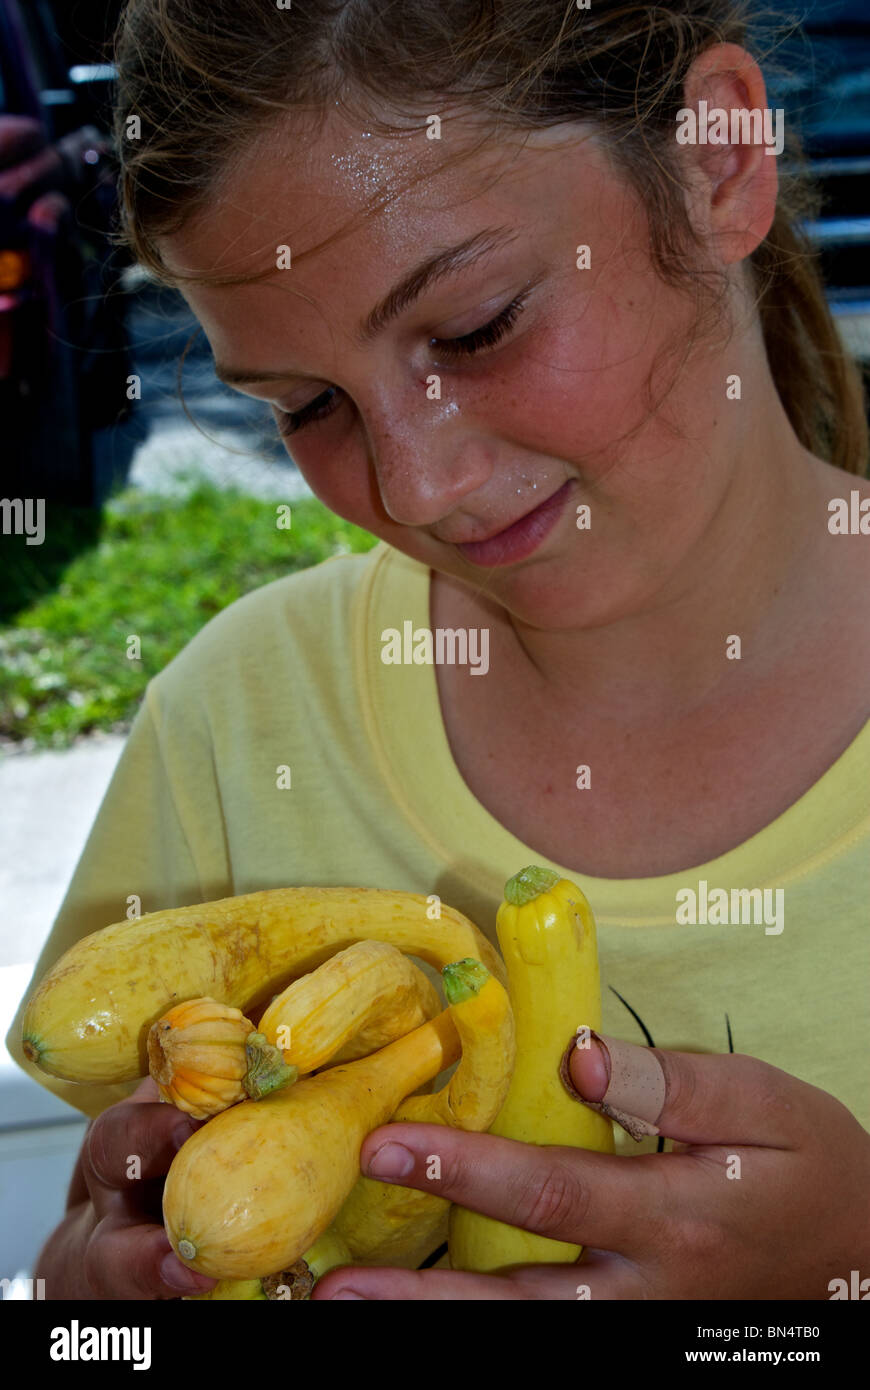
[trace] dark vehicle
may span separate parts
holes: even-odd
[[[93,435],[130,412],[126,381],[130,372],[122,295],[117,284],[124,262],[107,238],[115,208],[115,172],[107,124],[102,131],[94,121],[107,119],[113,70],[104,64],[70,66],[55,32],[52,9],[42,0],[0,0],[0,451],[0,489],[5,496],[36,497],[88,506],[94,502]]]

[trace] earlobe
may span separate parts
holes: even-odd
[[[781,148],[782,112],[769,111],[764,80],[757,63],[747,51],[735,44],[721,44],[704,51],[689,68],[684,87],[684,107],[679,114],[676,138],[694,164],[704,190],[704,222],[722,266],[748,257],[768,234],[775,215],[778,184],[775,155]]]

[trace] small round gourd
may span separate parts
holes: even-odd
[[[297,1068],[285,1064],[281,1053],[270,1045],[238,1009],[209,998],[197,998],[174,1006],[150,1028],[147,1043],[150,1072],[163,1099],[197,1119],[206,1119],[243,1100],[260,1097],[296,1079]]]

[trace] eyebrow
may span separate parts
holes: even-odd
[[[360,345],[367,344],[436,282],[474,264],[485,256],[516,239],[518,232],[513,228],[504,226],[484,229],[462,242],[434,254],[414,268],[400,280],[374,308],[360,325],[355,336]],[[291,373],[284,371],[264,371],[215,363],[216,376],[227,385],[248,385],[285,380]]]

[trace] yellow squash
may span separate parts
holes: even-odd
[[[612,1122],[568,1096],[558,1073],[567,1044],[580,1026],[600,1028],[601,1006],[595,923],[587,900],[576,886],[552,871],[530,866],[508,881],[497,917],[497,935],[507,969],[516,1030],[516,1062],[506,1100],[489,1132],[535,1145],[567,1145],[611,1154],[614,1148]],[[542,1237],[454,1205],[449,1218],[450,1267],[462,1270],[491,1271],[517,1264],[574,1262],[583,1247]]]
[[[263,1278],[244,1280],[222,1279],[210,1290],[199,1295],[188,1296],[182,1301],[299,1301],[307,1299],[316,1281],[332,1268],[351,1263],[350,1253],[341,1238],[331,1230],[327,1230],[319,1238],[290,1269]]]
[[[148,1073],[146,1042],[150,1026],[176,1002],[208,996],[247,1012],[354,942],[369,939],[386,942],[439,968],[464,956],[478,957],[502,982],[506,978],[499,954],[471,921],[443,903],[438,918],[430,918],[428,897],[400,891],[346,887],[290,887],[269,890],[148,914],[137,920],[124,920],[83,938],[62,956],[41,981],[28,1004],[23,1021],[23,1045],[26,1056],[45,1071],[62,1079],[93,1083],[122,1083]]]
[[[451,1065],[459,1057],[460,1039],[448,1009],[440,1015],[369,1057],[333,1067],[255,1102],[244,1101],[214,1117],[185,1143],[174,1158],[164,1185],[163,1215],[171,1245],[185,1265],[217,1278],[253,1279],[266,1270],[287,1270],[328,1228],[359,1177],[359,1151],[366,1134],[390,1118],[402,1098]]]
[[[348,947],[291,985],[271,1002],[259,1020],[259,1031],[283,1052],[285,1062],[296,1066],[301,1074],[307,1074],[324,1065],[354,1060],[371,1054],[435,1016],[442,1008],[438,993],[428,977],[394,946],[381,941],[365,940]]]
[[[513,1013],[506,990],[479,961],[468,959],[447,965],[442,972],[445,993],[462,1046],[461,1060],[448,1083],[434,1095],[410,1096],[398,1106],[392,1120],[434,1123],[478,1131],[486,1130],[498,1114],[508,1090],[516,1053]],[[433,1179],[432,1191],[421,1191],[360,1176],[330,1228],[343,1238],[356,1264],[417,1268],[447,1238],[450,1201],[437,1195],[438,1181]]]

